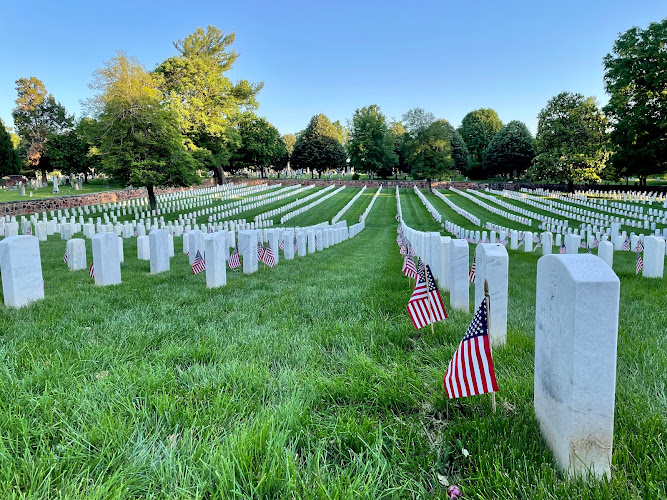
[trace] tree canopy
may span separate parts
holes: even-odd
[[[394,140],[390,133],[385,117],[377,105],[371,105],[356,110],[353,116],[347,149],[350,157],[350,165],[354,167],[356,171],[368,173],[372,176],[377,175],[384,178],[391,174],[398,161],[398,156],[394,151]]]
[[[529,171],[531,178],[569,181],[570,189],[575,182],[584,182],[599,181],[609,156],[607,131],[608,121],[599,109],[594,97],[587,98],[580,94],[563,92],[551,99],[538,115],[538,128],[535,145],[537,155]]]
[[[199,28],[185,38],[174,43],[178,54],[167,59],[156,68],[155,73],[160,76],[159,86],[169,107],[175,114],[181,131],[195,147],[208,149],[211,154],[207,156],[218,181],[222,182],[222,168],[228,165],[238,143],[238,136],[229,130],[236,125],[241,114],[257,108],[256,96],[263,87],[263,83],[254,84],[244,80],[233,82],[226,76],[226,72],[231,69],[238,56],[230,47],[236,38],[234,32],[226,34],[214,26],[209,26],[205,29]]]
[[[111,176],[127,185],[147,186],[151,207],[155,207],[154,186],[187,186],[199,179],[196,171],[198,167],[194,157],[184,148],[175,113],[164,105],[159,87],[160,79],[149,73],[135,60],[120,52],[97,71],[95,89],[98,93],[95,98],[100,108],[99,120],[100,126],[100,151],[102,155],[102,167]]]
[[[247,168],[260,172],[263,178],[267,168],[272,165],[276,165],[282,161],[287,152],[284,144],[277,129],[265,119],[258,117],[248,111],[240,117],[238,128],[242,143],[233,156],[233,165],[234,169]]]
[[[4,123],[0,123],[0,177],[8,175],[18,174],[20,173],[21,163],[18,153],[13,144],[12,139],[9,133],[5,128]]]
[[[646,30],[634,27],[619,36],[613,46],[612,52],[604,58],[605,74],[604,78],[605,88],[610,97],[609,103],[603,109],[613,125],[610,137],[614,150],[612,162],[615,169],[621,176],[637,175],[644,185],[647,175],[664,173],[667,169],[667,86],[667,18],[659,23],[651,23]]]
[[[344,169],[347,165],[347,154],[339,139],[340,131],[324,114],[319,114],[312,117],[305,129],[298,134],[290,161],[293,169],[310,169],[313,177],[316,170],[320,178],[322,173],[329,169]]]
[[[484,167],[489,176],[507,175],[511,178],[522,175],[530,166],[535,157],[534,140],[526,125],[519,121],[511,121],[500,130],[492,140],[484,154]]]
[[[451,135],[448,123],[444,120],[436,120],[427,127],[420,130],[414,139],[410,141],[408,162],[411,166],[412,176],[416,179],[427,179],[429,183],[429,191],[432,180],[440,179],[450,174],[454,166],[454,160],[452,156]]]
[[[42,181],[46,183],[46,172],[48,165],[40,163],[46,144],[51,137],[69,130],[73,125],[73,117],[67,114],[65,109],[46,89],[43,83],[35,77],[21,78],[16,81],[17,98],[15,102],[16,106],[12,112],[15,128],[20,138],[20,145],[21,151],[29,161],[31,168],[42,171]]]
[[[502,128],[503,124],[494,109],[482,108],[470,112],[463,119],[461,125],[458,130],[462,137],[468,149],[470,158],[468,175],[474,178],[486,178],[486,173],[483,169],[483,160],[484,154],[491,141],[498,131]]]

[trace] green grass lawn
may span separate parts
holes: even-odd
[[[119,185],[115,185],[111,183],[101,184],[103,183],[84,184],[80,190],[76,190],[70,185],[59,185],[59,193],[54,194],[52,185],[50,182],[48,187],[32,190],[26,185],[26,196],[19,196],[19,190],[0,189],[0,202],[15,201],[29,201],[32,199],[37,199],[66,196],[73,196],[87,194],[123,189],[124,187]],[[34,196],[29,196],[31,190]]]
[[[438,474],[460,487],[464,498],[658,499],[667,494],[667,288],[664,280],[643,279],[634,275],[634,253],[615,253],[614,268],[622,281],[612,482],[588,483],[564,479],[554,468],[550,451],[542,441],[533,410],[533,380],[536,255],[510,251],[510,296],[507,346],[493,351],[499,384],[498,412],[493,415],[489,396],[448,401],[442,386],[443,374],[473,315],[450,310],[450,319],[416,332],[405,310],[411,289],[400,271],[402,258],[396,245],[395,190],[383,190],[359,236],[328,249],[249,275],[229,271],[225,288],[207,290],[203,275],[192,276],[186,256],[177,251],[168,273],[150,276],[148,262],[136,260],[136,239],[126,239],[121,285],[97,288],[86,271],[68,272],[61,260],[66,243],[54,236],[40,246],[47,298],[24,309],[0,312],[0,498],[447,498]],[[405,222],[419,230],[439,229],[412,190],[400,191]],[[349,189],[299,217],[301,226],[331,219],[354,193]],[[355,223],[376,191],[368,188],[343,218]]]

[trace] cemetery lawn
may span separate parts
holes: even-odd
[[[81,189],[77,191],[70,185],[59,185],[59,193],[54,194],[52,185],[42,188],[34,189],[32,199],[29,195],[31,189],[26,185],[26,196],[19,196],[19,190],[0,189],[0,202],[17,201],[28,201],[38,199],[66,196],[75,196],[94,193],[124,189],[123,186],[111,184],[101,184],[95,183],[93,184],[84,184]]]
[[[447,498],[439,479],[459,486],[465,498],[571,498],[590,499],[663,498],[667,493],[667,294],[665,280],[642,279],[634,275],[635,257],[632,252],[615,252],[614,269],[622,280],[612,481],[588,484],[563,478],[552,464],[552,455],[541,438],[532,407],[536,270],[537,254],[510,252],[510,295],[507,346],[493,351],[499,386],[497,414],[492,413],[489,395],[448,401],[442,386],[443,374],[473,315],[449,310],[449,320],[416,332],[404,308],[412,291],[401,273],[402,258],[396,245],[395,191],[383,190],[359,235],[322,252],[288,261],[249,276],[228,271],[226,287],[209,291],[202,275],[192,276],[178,237],[169,272],[151,277],[148,262],[136,259],[136,239],[126,239],[121,286],[96,287],[86,271],[68,272],[62,261],[65,243],[55,236],[40,245],[47,298],[20,311],[3,308],[0,317],[0,498]],[[415,229],[436,230],[437,226],[412,190],[401,190],[405,221]],[[330,220],[356,192],[348,189],[298,218],[301,225]],[[349,225],[356,222],[376,191],[368,188],[344,216]],[[435,197],[428,197],[439,210],[447,206]]]

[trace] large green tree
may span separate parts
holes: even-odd
[[[469,169],[469,151],[464,140],[460,134],[450,123],[445,120],[440,120],[447,131],[448,137],[450,144],[453,163],[453,168],[463,173],[467,172]]]
[[[163,104],[163,97],[158,76],[150,74],[135,60],[120,52],[96,72],[96,79],[92,87],[98,92],[93,102],[99,112],[100,148],[103,169],[115,179],[129,185],[147,187],[151,209],[156,209],[156,202],[154,188],[158,186],[188,186],[200,179],[196,169],[200,166],[195,159],[183,146],[183,140],[175,113]]]
[[[469,152],[469,168],[466,173],[473,178],[486,178],[487,176],[483,169],[483,157],[485,152],[491,141],[498,131],[502,128],[503,124],[495,110],[487,108],[483,108],[469,112],[463,119],[461,125],[458,130],[464,141]]]
[[[436,120],[427,127],[419,130],[415,138],[411,140],[409,161],[411,166],[411,173],[414,179],[427,179],[431,191],[431,181],[441,179],[450,174],[454,166],[454,159],[452,158],[451,135],[448,127],[448,123],[444,120]]]
[[[291,158],[292,168],[310,170],[313,178],[316,171],[320,178],[322,173],[329,169],[344,169],[347,165],[347,155],[340,141],[340,130],[336,128],[326,116],[321,113],[312,117],[305,129],[298,134]]]
[[[604,80],[606,90],[610,97],[609,103],[603,108],[613,126],[610,136],[614,151],[612,161],[615,171],[626,178],[630,175],[637,175],[644,186],[649,174],[660,174],[667,171],[667,18],[658,23],[652,23],[645,29],[634,27],[619,36],[615,42],[611,53],[604,58],[605,73]]]
[[[352,125],[347,145],[347,149],[350,159],[350,165],[354,167],[356,171],[368,173],[371,177],[375,175],[385,178],[391,174],[398,161],[398,156],[394,151],[394,140],[390,133],[386,118],[377,105],[371,105],[356,110],[352,119]]]
[[[233,166],[236,170],[243,168],[259,171],[263,179],[269,166],[276,166],[283,161],[286,151],[285,145],[281,140],[278,130],[264,118],[258,117],[248,111],[241,116],[238,125],[241,141],[241,145],[233,155]]]
[[[500,130],[492,140],[484,154],[484,167],[489,176],[506,175],[513,179],[515,175],[520,176],[530,167],[535,156],[534,139],[525,124],[519,121],[511,121]]]
[[[570,191],[574,183],[585,182],[597,182],[607,163],[609,156],[607,128],[609,124],[608,120],[600,111],[594,98],[587,98],[577,93],[562,92],[551,99],[538,115],[538,128],[535,142],[536,156],[528,173],[531,178],[561,181],[568,181]]]
[[[42,182],[46,182],[46,172],[49,167],[47,162],[41,162],[46,144],[51,137],[69,130],[73,124],[73,117],[67,114],[65,109],[46,89],[42,81],[34,77],[22,78],[16,81],[17,98],[15,102],[16,106],[12,112],[15,128],[21,140],[20,145],[21,151],[29,161],[32,170],[41,171]]]
[[[230,131],[238,121],[239,116],[244,112],[256,109],[257,105],[256,97],[264,83],[254,84],[244,80],[233,82],[225,75],[232,67],[239,55],[229,48],[235,40],[235,33],[226,34],[214,26],[209,26],[205,29],[199,28],[185,38],[174,43],[178,54],[168,59],[157,67],[156,73],[162,76],[161,87],[170,108],[176,115],[178,124],[183,134],[198,148],[207,148],[210,152],[210,165],[219,184],[224,180],[223,168],[227,166],[238,144],[238,136]]]
[[[0,120],[0,176],[19,174],[21,166],[21,162],[17,151],[14,146],[10,133],[6,129],[4,125]]]
[[[393,150],[397,157],[397,162],[394,169],[394,178],[397,179],[400,172],[409,172],[409,166],[406,157],[406,144],[408,137],[405,128],[401,122],[392,120],[389,127],[389,131],[393,146]]]

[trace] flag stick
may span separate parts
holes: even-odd
[[[433,309],[432,307],[430,293],[430,289],[428,279],[428,272],[429,270],[426,263],[424,263],[425,278],[427,290],[427,296],[429,308],[430,321],[430,325],[432,330],[432,334],[434,334],[434,325],[433,327],[434,319]]]
[[[490,334],[490,297],[489,292],[488,281],[489,280],[485,279],[484,284],[484,295],[485,305],[487,317],[487,329]],[[491,392],[492,401],[492,405],[493,413],[496,414],[496,403],[495,392]],[[489,334],[489,347],[492,354],[492,344],[491,339]]]

